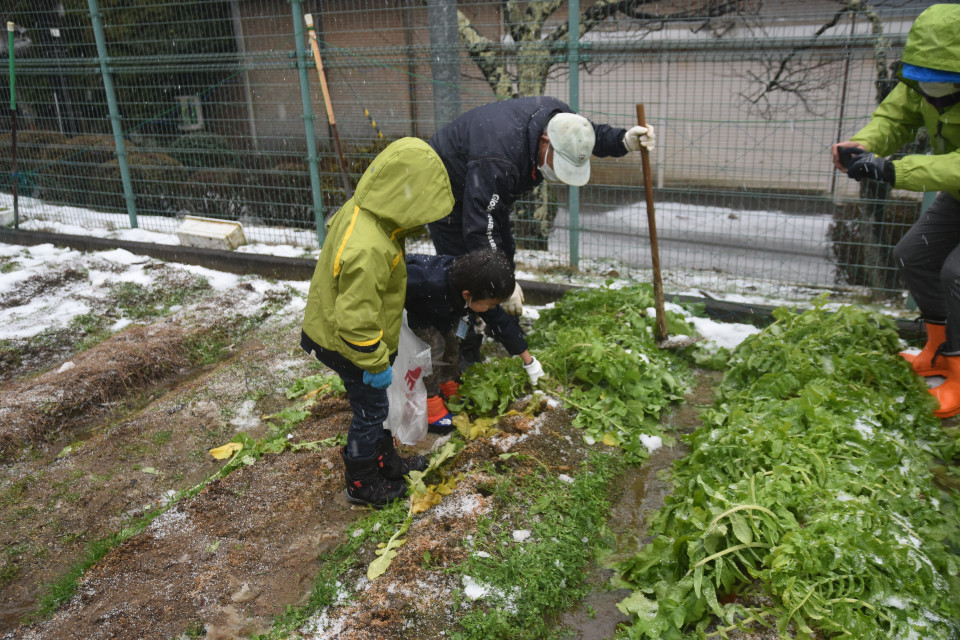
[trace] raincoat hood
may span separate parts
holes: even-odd
[[[929,7],[916,18],[909,32],[902,57],[903,62],[911,65],[955,73],[960,73],[960,4],[937,4]],[[899,71],[900,79],[915,86],[914,82],[903,78]]]
[[[391,144],[371,164],[362,176],[352,199],[353,204],[372,214],[392,227],[403,229],[412,229],[440,219],[449,213],[453,207],[454,201],[450,180],[437,153],[424,141],[417,138],[403,138]]]
[[[427,223],[440,219],[452,210],[454,199],[447,172],[438,154],[424,141],[414,138],[403,138],[392,143],[375,158],[359,181],[355,194],[329,221],[326,236],[311,283],[304,316],[303,331],[315,343],[325,349],[337,352],[357,367],[370,373],[378,373],[389,368],[391,355],[397,351],[407,283],[407,274],[404,259],[404,238]]]

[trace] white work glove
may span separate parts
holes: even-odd
[[[648,124],[645,126],[634,126],[627,130],[623,140],[624,147],[630,152],[635,152],[640,150],[641,146],[645,148],[650,152],[655,151],[656,140],[656,136],[652,125]]]
[[[534,357],[533,357],[530,363],[522,365],[530,380],[532,386],[536,386],[539,379],[544,375],[544,371],[540,362]]]
[[[509,314],[515,316],[520,316],[522,313],[522,305],[524,298],[522,290],[518,282],[516,283],[514,292],[506,301],[502,302],[500,306]]]

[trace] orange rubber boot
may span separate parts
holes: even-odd
[[[452,421],[453,416],[448,409],[440,395],[436,395],[427,397],[427,410],[428,432],[443,435],[451,432],[454,428]]]
[[[460,384],[454,380],[451,380],[444,382],[439,385],[441,391],[444,397],[449,400],[455,396],[457,396]]]
[[[909,362],[917,374],[925,377],[939,375],[948,376],[948,370],[943,357],[936,354],[938,349],[946,340],[946,328],[945,324],[924,321],[927,337],[927,341],[921,352],[915,355],[903,352],[899,354]]]
[[[947,369],[946,381],[941,385],[928,391],[937,399],[940,405],[938,409],[934,411],[934,415],[941,418],[948,418],[960,413],[960,354],[947,356],[941,355],[938,359],[938,364],[941,359],[945,362]]]

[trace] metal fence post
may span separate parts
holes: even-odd
[[[18,184],[19,178],[17,171],[17,114],[15,80],[15,24],[11,21],[7,21],[8,40],[10,109],[11,127],[11,181],[13,200],[14,228],[19,230]]]
[[[450,123],[460,115],[461,105],[460,66],[458,50],[459,39],[456,0],[427,0],[427,9],[430,40],[431,66],[434,96],[434,125],[436,131]]]
[[[101,73],[105,89],[118,162],[131,228],[138,228],[137,215],[134,192],[126,154],[120,115],[108,61],[105,37],[97,0],[88,0],[88,4],[95,36]]]
[[[322,247],[325,234],[324,230],[323,211],[315,131],[306,60],[306,48],[302,6],[300,0],[291,0],[297,64],[304,122],[306,133],[307,156],[309,170],[316,228],[318,242]]]
[[[579,15],[579,0],[569,0],[568,9],[568,34],[569,42],[568,49],[569,81],[569,106],[575,112],[579,111]],[[570,265],[576,269],[579,265],[579,220],[580,192],[578,186],[568,186],[569,191],[570,251]]]

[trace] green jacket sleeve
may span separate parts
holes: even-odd
[[[862,129],[850,140],[859,142],[878,155],[887,156],[895,152],[904,144],[913,140],[918,129],[925,124],[922,109],[923,96],[900,83],[877,108],[869,124]],[[956,192],[960,183],[960,149],[934,155],[914,154],[893,161],[896,179],[894,187],[916,192],[943,191]]]
[[[920,107],[921,96],[900,82],[876,109],[869,123],[850,139],[863,144],[867,149],[880,156],[888,156],[913,139],[919,127],[923,125],[923,119]]]
[[[960,150],[949,153],[937,155],[910,155],[894,162],[896,178],[894,187],[918,192],[935,191],[946,191],[955,192],[960,184]]]
[[[390,352],[383,340],[382,293],[386,288],[391,268],[382,255],[370,251],[372,255],[344,260],[338,278],[338,291],[334,312],[337,323],[337,337],[343,344],[342,354],[361,369],[373,373],[378,373],[388,368]]]

